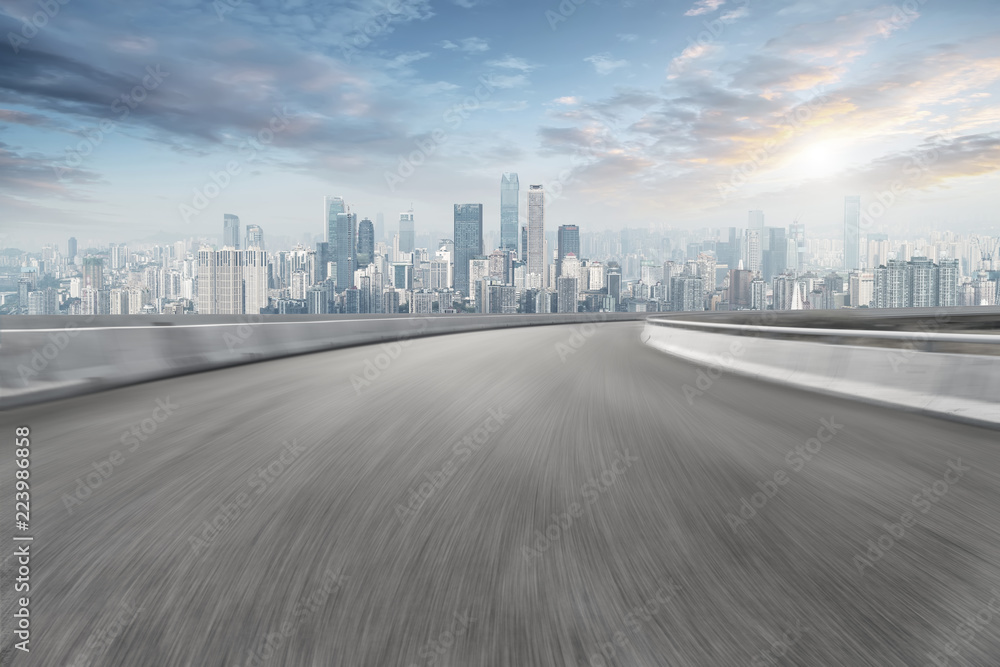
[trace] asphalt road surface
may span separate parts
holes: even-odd
[[[1000,665],[1000,441],[996,432],[724,375],[713,377],[642,344],[640,323],[604,323],[580,336],[578,327],[557,326],[445,336],[413,341],[406,348],[360,347],[159,381],[0,414],[5,443],[0,461],[3,543],[3,665],[419,666],[744,665]],[[13,428],[31,428],[30,654],[15,648],[15,544]]]

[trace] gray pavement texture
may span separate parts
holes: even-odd
[[[643,323],[604,323],[582,333],[577,325],[491,331],[415,340],[405,348],[359,347],[174,378],[0,413],[6,440],[0,464],[3,534],[1,663],[12,667],[64,665],[360,666],[801,665],[1000,665],[1000,454],[997,432],[709,372],[660,353],[639,341]],[[13,432],[21,424],[32,428],[31,652],[14,649]]]

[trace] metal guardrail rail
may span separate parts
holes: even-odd
[[[904,347],[911,350],[974,354],[1000,354],[1000,334],[979,334],[940,332],[927,329],[920,331],[844,329],[722,323],[650,317],[646,321],[653,325],[736,335],[780,339],[814,340],[828,344],[859,345],[886,347]]]

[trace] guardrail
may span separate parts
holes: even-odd
[[[5,317],[0,330],[0,409],[49,400],[161,378],[263,360],[353,346],[406,340],[411,338],[503,328],[644,319],[646,314],[610,313],[512,315],[338,316],[102,316],[82,318],[55,316],[25,316]]]
[[[963,329],[962,313],[953,309],[934,311],[939,318],[929,323],[925,317],[922,330],[885,330],[775,325],[776,321],[791,322],[779,314],[767,324],[708,321],[690,317],[650,317],[646,323],[642,340],[662,351],[708,368],[714,378],[729,372],[829,394],[994,427],[1000,425],[1000,333],[976,333],[931,330],[935,327]],[[975,330],[1000,324],[1000,309],[972,314]],[[878,322],[871,313],[857,321],[869,324]],[[745,313],[744,318],[760,318],[762,313]],[[909,327],[915,318],[909,314]]]

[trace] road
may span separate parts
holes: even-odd
[[[22,425],[31,427],[31,652],[13,649],[13,456],[8,445],[0,463],[3,499],[3,665],[259,665],[322,666],[839,665],[906,666],[936,664],[1000,665],[1000,453],[997,432],[727,376],[712,377],[642,344],[640,323],[603,323],[581,335],[577,327],[556,326],[444,336],[413,341],[404,348],[361,347],[273,361],[138,385],[0,414],[5,434]]]

